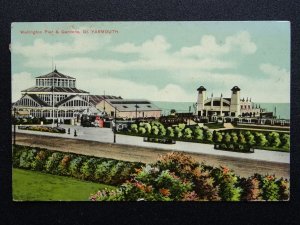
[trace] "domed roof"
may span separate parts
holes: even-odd
[[[232,91],[240,91],[241,90],[238,86],[234,86],[231,90]]]
[[[202,86],[201,86],[196,90],[199,91],[206,91],[206,89]]]

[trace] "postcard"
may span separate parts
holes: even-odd
[[[289,201],[290,194],[290,23],[282,21],[179,21],[143,22],[17,22],[11,24],[12,94],[11,114],[12,118],[12,182],[13,201]]]

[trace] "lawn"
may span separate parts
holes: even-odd
[[[16,201],[89,201],[89,195],[96,192],[100,189],[108,188],[113,189],[116,187],[91,182],[83,181],[72,178],[42,173],[40,172],[17,169],[14,168],[12,177],[13,179],[13,199]]]

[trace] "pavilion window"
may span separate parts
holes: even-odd
[[[36,86],[38,86],[38,79],[36,79]]]

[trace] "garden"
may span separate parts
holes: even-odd
[[[121,130],[117,133],[121,134],[139,136],[151,138],[167,138],[173,140],[182,141],[203,143],[220,145],[220,149],[235,151],[242,149],[241,152],[245,149],[255,148],[269,150],[289,152],[290,146],[290,136],[288,132],[260,131],[253,130],[231,129],[211,132],[208,128],[202,128],[197,125],[189,126],[183,123],[176,125],[166,127],[161,123],[157,121],[153,121],[149,123],[143,122],[131,124],[129,128]]]
[[[138,162],[128,162],[112,159],[81,155],[70,153],[65,153],[38,148],[16,145],[13,149],[13,161],[14,173],[18,167],[29,172],[40,171],[35,176],[52,174],[67,180],[72,177],[78,180],[90,181],[96,184],[105,184],[110,186],[99,186],[98,191],[92,190],[89,199],[92,201],[256,201],[260,200],[265,201],[289,200],[289,180],[281,178],[276,178],[275,175],[266,175],[254,174],[253,176],[246,178],[238,176],[230,169],[222,166],[214,167],[196,161],[191,157],[179,152],[173,152],[160,156],[156,162],[151,164],[145,164]],[[14,187],[14,195],[15,191],[19,187]],[[36,183],[35,182],[31,180],[29,183]],[[19,182],[18,186],[23,186]]]
[[[39,131],[42,132],[59,133],[66,133],[66,130],[63,128],[59,127],[55,127],[39,126],[20,126],[19,124],[18,129],[23,130]]]

